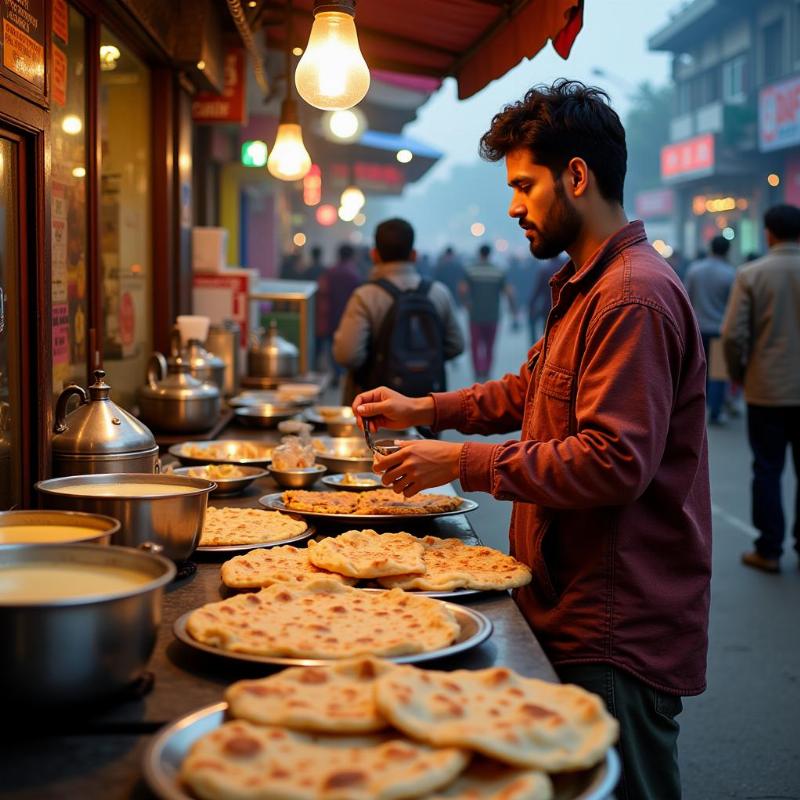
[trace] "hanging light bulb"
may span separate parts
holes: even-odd
[[[351,185],[344,190],[340,199],[340,206],[348,208],[353,208],[357,213],[363,207],[366,201],[365,195],[358,187]]]
[[[298,121],[296,105],[292,99],[288,97],[283,102],[277,136],[267,162],[267,169],[275,178],[286,181],[294,181],[302,179],[311,168],[311,158],[304,145],[302,135],[302,131]]]
[[[315,0],[314,19],[308,43],[296,70],[295,79],[298,94],[312,106],[325,110],[342,110],[350,108],[362,100],[370,86],[370,72],[359,48],[355,22],[355,0]]]

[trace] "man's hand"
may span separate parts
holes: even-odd
[[[363,428],[363,419],[369,419],[373,430],[380,428],[398,430],[417,425],[430,426],[434,420],[434,406],[432,397],[410,398],[385,387],[379,388],[361,393],[353,401],[352,408],[357,419],[359,426]]]
[[[398,441],[401,450],[386,456],[374,455],[374,471],[382,476],[382,483],[395,491],[408,497],[424,489],[444,484],[459,478],[459,462],[463,444],[433,440]]]

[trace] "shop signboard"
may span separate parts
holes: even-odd
[[[0,63],[0,71],[22,79],[36,88],[39,92],[44,93],[45,77],[45,43],[44,0],[0,0],[0,49],[2,56]]]
[[[795,154],[787,158],[784,181],[785,191],[784,198],[786,203],[800,207],[800,154]]]
[[[636,194],[635,201],[635,212],[637,217],[641,219],[648,219],[668,217],[674,213],[675,205],[675,195],[673,189],[654,189],[642,191]]]
[[[661,152],[661,176],[663,180],[673,182],[712,174],[715,163],[715,143],[714,134],[706,133],[689,139],[662,147]]]
[[[761,152],[766,152],[781,149],[800,143],[800,76],[762,88],[759,98],[759,144]]]
[[[222,94],[207,92],[201,92],[196,95],[192,104],[192,120],[199,123],[231,123],[246,124],[246,84],[244,51],[240,48],[231,48],[226,52],[224,66],[224,88]]]

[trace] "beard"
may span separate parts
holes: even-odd
[[[529,224],[536,232],[536,241],[530,241],[530,251],[535,258],[542,260],[554,258],[568,249],[578,236],[582,225],[581,216],[568,199],[561,182],[557,180],[555,184],[555,196],[551,205],[544,217],[545,221],[539,226]]]

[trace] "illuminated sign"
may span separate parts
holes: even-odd
[[[320,166],[313,164],[303,180],[303,200],[306,206],[316,206],[321,202],[322,192],[322,180]]]
[[[772,151],[800,143],[800,78],[794,78],[761,89],[759,100],[759,145],[761,151]]]
[[[713,134],[708,133],[676,143],[664,146],[661,150],[661,177],[666,180],[670,180],[703,176],[712,173],[715,162],[715,143]]]

